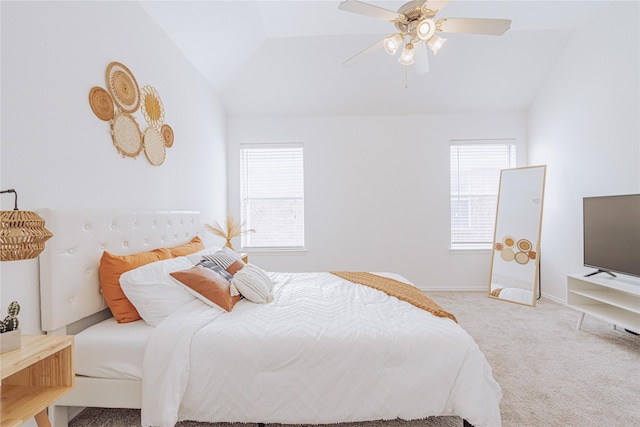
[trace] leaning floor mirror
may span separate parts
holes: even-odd
[[[535,307],[537,295],[540,254],[540,240],[546,169],[545,165],[501,170],[493,243],[488,297]]]

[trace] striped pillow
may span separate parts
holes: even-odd
[[[198,263],[197,266],[201,266],[209,269],[214,271],[219,274],[223,277],[228,281],[232,281],[231,280],[234,276],[228,272],[224,269],[215,263],[204,259]]]
[[[247,264],[243,268],[236,273],[231,281],[231,285],[230,289],[231,295],[240,294],[250,301],[256,303],[270,303],[273,299],[272,291],[273,289],[273,283],[266,273],[255,265]]]
[[[203,256],[202,260],[206,261],[210,261],[219,266],[228,272],[233,275],[239,270],[243,268],[245,264],[237,253],[230,249],[225,247],[213,254]]]

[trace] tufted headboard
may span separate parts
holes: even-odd
[[[155,249],[161,247],[172,247],[188,242],[201,231],[199,212],[187,211],[126,211],[122,210],[102,211],[93,210],[81,211],[68,211],[43,209],[37,212],[46,220],[46,228],[52,232],[53,236],[46,244],[45,249],[40,256],[40,273],[41,319],[43,331],[49,332],[58,330],[77,321],[102,311],[107,307],[101,294],[98,270],[100,258],[105,250],[117,255],[126,255]]]

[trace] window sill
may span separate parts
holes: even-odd
[[[453,255],[458,255],[481,254],[491,254],[492,250],[491,246],[471,246],[467,247],[453,247],[449,249],[449,253]]]
[[[240,252],[246,253],[249,255],[266,255],[270,256],[275,255],[284,255],[288,256],[293,255],[305,255],[307,251],[306,248],[246,248],[242,248]]]

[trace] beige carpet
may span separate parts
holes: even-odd
[[[542,299],[535,308],[488,299],[484,293],[472,292],[432,292],[427,295],[456,316],[459,322],[477,342],[493,369],[495,378],[502,388],[503,396],[501,407],[503,427],[584,426],[604,427],[627,426],[640,426],[640,337],[620,330],[613,330],[611,326],[586,315],[581,331],[575,330],[578,313],[561,305]],[[70,422],[70,427],[126,427],[139,425],[139,410],[130,410],[88,408]],[[450,427],[463,425],[458,417],[435,417],[430,419],[407,422],[401,420],[342,424],[341,427]],[[179,427],[245,427],[243,425],[182,422]]]

